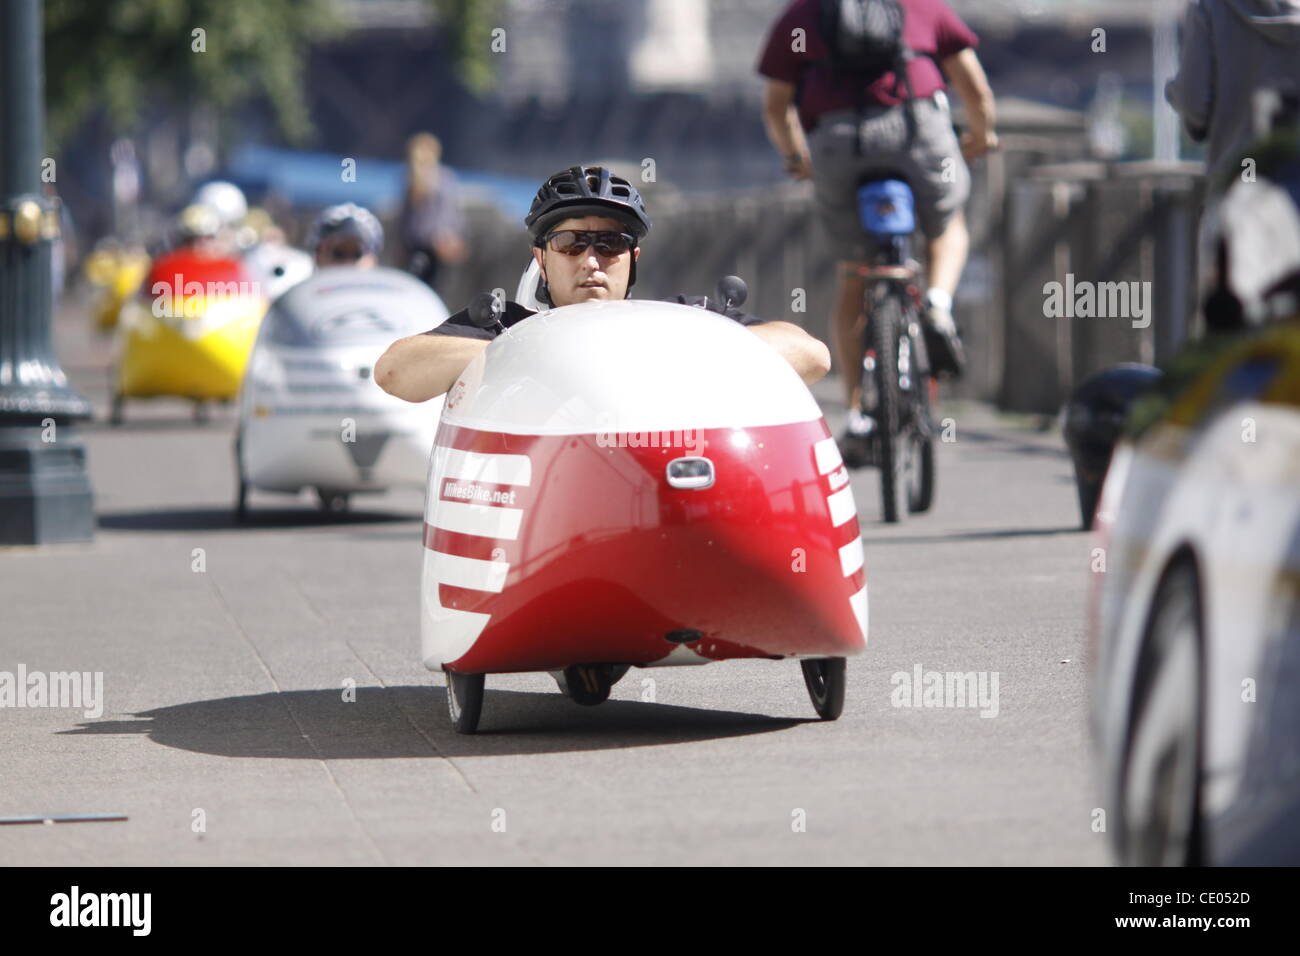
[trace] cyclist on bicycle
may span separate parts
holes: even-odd
[[[925,336],[933,373],[956,377],[963,373],[964,351],[951,313],[952,299],[967,257],[969,241],[963,210],[971,186],[966,162],[996,148],[992,94],[974,49],[978,39],[943,0],[794,0],[774,25],[757,69],[766,79],[764,124],[791,177],[813,180],[816,212],[837,251],[838,264],[832,328],[849,410],[849,426],[843,444],[862,444],[875,424],[861,412],[858,397],[864,281],[858,270],[869,262],[871,247],[860,223],[855,196],[859,184],[872,173],[903,174],[915,193],[918,220],[927,241],[929,285],[926,295]],[[888,39],[891,24],[901,68],[874,76],[844,68],[842,38],[856,30],[868,40]],[[958,144],[944,91],[945,73],[966,107],[968,130]]]
[[[536,295],[540,302],[556,307],[588,302],[624,300],[635,281],[641,241],[652,226],[643,201],[635,186],[604,168],[575,166],[553,175],[542,185],[525,220],[533,242],[532,254],[541,269]],[[375,364],[375,381],[390,394],[419,403],[447,392],[467,366],[499,332],[475,326],[465,308],[431,331],[396,341]],[[809,385],[830,370],[830,355],[825,345],[795,324],[778,321],[768,322],[699,297],[678,296],[670,301],[713,309],[745,326],[783,356]],[[536,313],[516,302],[508,301],[499,322],[506,328]]]

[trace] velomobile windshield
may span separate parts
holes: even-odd
[[[364,345],[386,345],[398,338],[422,332],[441,323],[449,314],[439,297],[421,282],[402,272],[386,269],[335,268],[323,270],[285,293],[274,305],[265,319],[263,334],[267,342],[277,345],[310,348]]]

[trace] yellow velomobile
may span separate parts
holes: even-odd
[[[138,296],[123,309],[118,332],[118,353],[113,375],[111,423],[121,424],[126,399],[171,396],[194,400],[196,420],[206,420],[207,401],[229,402],[236,397],[267,303],[260,287],[238,260],[205,253],[202,247],[186,246],[164,255],[155,262]]]

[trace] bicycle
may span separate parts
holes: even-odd
[[[868,463],[880,469],[884,521],[895,524],[906,514],[929,511],[935,493],[934,428],[930,412],[938,387],[931,373],[921,319],[924,306],[920,265],[910,255],[910,240],[915,228],[914,201],[911,187],[902,176],[877,173],[859,185],[857,196],[861,221],[876,250],[870,263],[856,270],[866,281],[864,304],[867,319],[863,330],[860,410],[876,423],[868,438]]]

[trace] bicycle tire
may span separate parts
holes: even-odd
[[[877,452],[876,459],[879,467],[883,518],[886,523],[898,523],[907,513],[907,488],[905,465],[908,450],[905,437],[901,432],[904,415],[903,398],[899,383],[898,354],[899,337],[904,331],[904,314],[899,294],[891,289],[878,296],[870,312],[869,337],[875,353],[876,421],[875,439]]]

